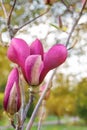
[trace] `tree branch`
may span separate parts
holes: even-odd
[[[28,21],[19,27],[15,29],[16,34],[17,32],[18,31],[24,27],[25,26],[29,24],[39,18],[44,15],[48,12],[50,8],[47,8],[46,11],[45,11],[38,16],[33,19]]]
[[[38,110],[40,106],[45,95],[48,89],[49,88],[50,88],[51,83],[54,75],[55,75],[57,69],[55,69],[52,74],[50,79],[48,83],[41,96],[39,99],[39,100],[35,108],[29,121],[27,125],[26,130],[30,130],[34,121],[35,118]]]
[[[13,36],[14,38],[14,31],[12,27],[11,26],[11,21],[12,13],[14,9],[16,2],[16,0],[14,0],[14,2],[9,14],[7,21],[7,25],[10,37],[12,39]]]
[[[66,42],[66,48],[69,44],[69,42],[73,32],[79,21],[82,15],[84,9],[87,1],[85,0],[85,1],[80,12],[78,17],[72,27],[69,35]]]
[[[7,22],[8,27],[9,26],[11,22],[11,19],[12,13],[14,9],[16,2],[16,0],[14,0],[14,2],[9,14]]]
[[[34,97],[32,93],[30,93],[30,96],[29,101],[25,108],[23,115],[22,123],[24,123],[25,119],[26,119],[27,113],[33,101]]]
[[[45,100],[42,101],[41,112],[39,116],[39,119],[38,126],[37,130],[40,130],[41,128],[43,117],[45,113]]]
[[[14,120],[11,120],[11,124],[14,129],[16,128],[16,125],[14,124]]]
[[[68,8],[70,7],[66,4],[65,0],[61,0],[62,3]]]
[[[74,48],[78,41],[76,38],[75,40],[71,47],[66,50],[70,50]]]

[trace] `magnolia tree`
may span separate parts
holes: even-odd
[[[56,0],[43,0],[47,7],[48,5],[48,7],[46,11],[32,20],[27,22],[28,23],[24,23],[21,27],[15,28],[11,26],[11,18],[16,4],[16,0],[14,0],[14,2],[11,8],[9,15],[8,16],[5,7],[4,2],[1,0],[1,4],[3,11],[6,16],[8,30],[10,38],[10,43],[8,43],[7,48],[8,46],[7,55],[8,59],[15,64],[13,68],[8,77],[8,78],[4,94],[4,98],[3,105],[6,112],[10,119],[11,123],[11,124],[15,130],[21,130],[25,129],[25,128],[24,124],[27,116],[27,114],[34,99],[34,97],[37,92],[35,88],[38,86],[39,90],[38,95],[40,95],[40,97],[26,126],[26,130],[30,130],[33,124],[35,118],[37,114],[39,108],[43,100],[46,100],[50,94],[52,83],[53,76],[55,75],[58,66],[59,66],[65,62],[68,55],[68,50],[72,49],[75,46],[76,42],[70,47],[68,47],[69,43],[69,41],[76,26],[77,25],[80,18],[81,17],[86,5],[86,0],[81,0],[83,1],[78,0],[74,1],[75,0],[69,1],[71,0],[60,0],[66,7],[69,10],[71,10],[72,5],[77,2],[81,2],[82,7],[78,17],[74,23],[68,36],[67,41],[65,45],[63,44],[58,43],[54,45],[46,52],[44,50],[42,43],[38,38],[29,45],[28,44],[24,39],[15,37],[15,34],[22,28],[26,25],[30,23],[49,12],[50,9],[55,2],[60,2]],[[23,77],[25,81],[29,86],[29,91],[30,95],[28,103],[25,106],[24,99],[24,89],[22,89],[23,85],[22,83]],[[54,70],[48,82],[49,83],[47,83],[43,85],[44,79],[49,71],[52,70],[54,69]],[[61,17],[59,17],[59,21],[60,27],[62,26],[62,22]],[[40,129],[41,121],[40,119],[38,130]],[[15,114],[16,116],[16,122],[14,121]]]

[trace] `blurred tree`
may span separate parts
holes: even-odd
[[[78,116],[79,116],[85,120],[85,121],[87,125],[87,78],[83,78],[78,84],[76,88],[76,108]]]
[[[11,68],[10,64],[11,65],[9,60],[8,59],[6,55],[7,48],[2,46],[0,46],[0,92],[3,92],[4,90],[7,79],[9,72]]]
[[[70,115],[75,115],[75,97],[73,89],[70,89],[69,85],[69,81],[68,77],[64,79],[64,76],[61,74],[59,74],[59,77],[58,82],[56,77],[56,81],[56,85],[58,85],[53,88],[50,96],[49,99],[48,98],[46,105],[47,103],[47,108],[49,112],[50,113],[58,116],[59,117],[64,116],[66,114],[72,116]]]
[[[0,93],[0,120],[2,118],[3,114],[3,93]]]

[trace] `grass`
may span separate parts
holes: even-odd
[[[66,126],[62,125],[60,126],[54,125],[56,126],[45,126],[40,129],[43,130],[87,130],[87,127],[83,126],[85,127],[81,126]],[[32,130],[37,130],[37,128],[33,128]]]
[[[43,126],[42,125],[41,130],[87,130],[87,126],[74,126],[60,125],[52,125],[48,126]],[[33,127],[32,130],[37,130],[37,127]]]
[[[87,126],[73,126],[59,125],[51,125],[49,126],[42,126],[40,130],[87,130]],[[0,129],[1,130],[15,130],[11,128],[7,128],[5,129]],[[30,130],[37,130],[37,127],[32,127],[32,129]]]
[[[83,125],[84,126],[78,126],[80,125],[74,126],[69,124],[65,125],[54,125],[50,124],[52,125],[42,125],[40,130],[87,130],[87,126]],[[10,125],[10,127],[6,127],[6,124],[8,126],[9,122],[8,122],[4,124],[3,125],[3,121],[1,122],[0,120],[0,130],[14,130]],[[46,121],[55,121],[59,118],[52,116],[51,116],[47,118]],[[31,130],[37,130],[37,126],[33,126]],[[37,123],[37,120],[36,121]],[[5,127],[4,128],[4,126],[5,126]]]
[[[47,126],[42,125],[40,130],[87,130],[87,126],[72,126],[72,125],[47,125]],[[6,127],[5,128],[0,128],[0,130],[15,130],[14,129],[10,127],[10,128],[6,128]],[[31,130],[37,130],[37,126],[33,126]],[[6,128],[6,129],[5,128]]]

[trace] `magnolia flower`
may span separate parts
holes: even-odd
[[[23,74],[27,82],[31,85],[39,85],[43,80],[47,73],[51,70],[59,66],[60,65],[66,60],[67,56],[67,50],[65,46],[61,44],[57,44],[50,48],[48,52],[44,53],[43,47],[41,42],[37,38],[29,47],[28,45],[24,40],[17,38],[13,38],[10,45],[8,49],[7,55],[9,59],[13,62],[17,64],[21,67]]]
[[[19,76],[17,68],[15,68],[10,72],[7,83],[5,90],[4,98],[4,102],[3,103],[5,111],[11,115],[15,114],[20,108],[21,104],[21,97],[19,85]]]

